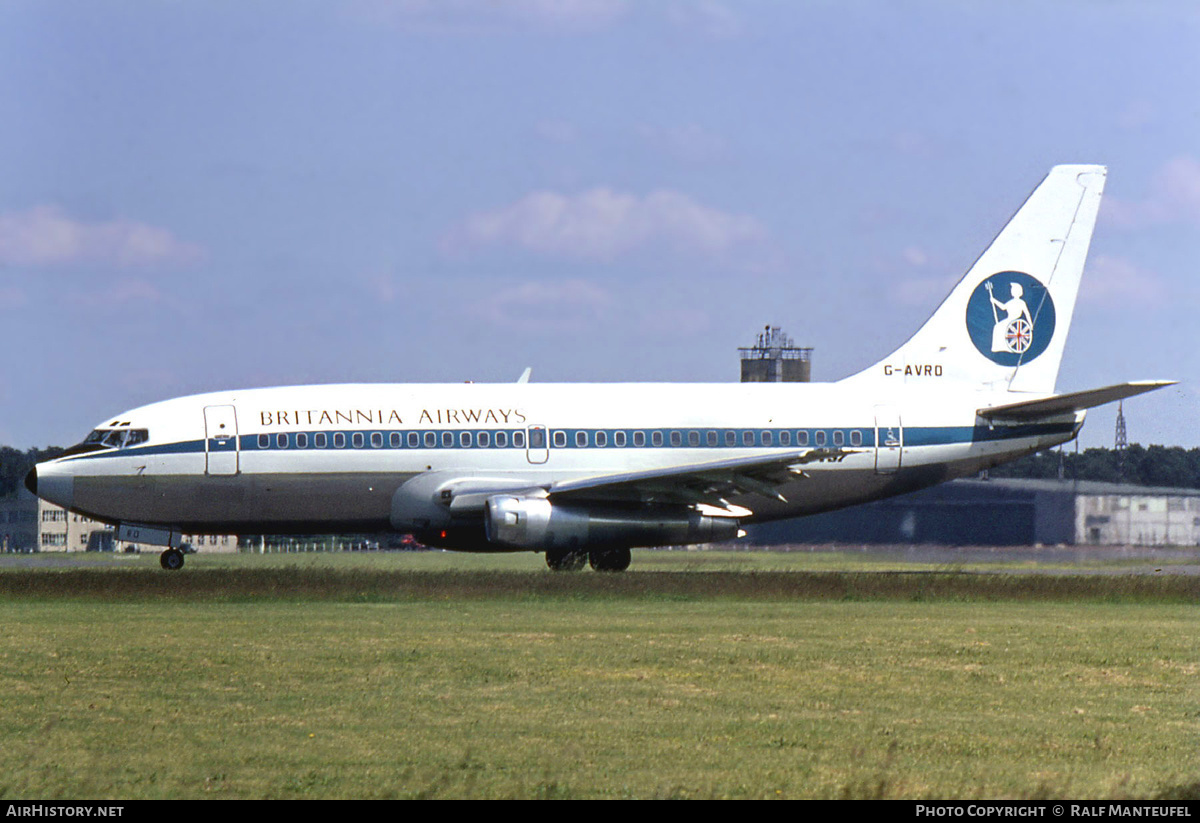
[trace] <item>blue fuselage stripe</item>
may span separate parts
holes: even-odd
[[[239,436],[236,446],[233,438],[182,441],[87,453],[67,458],[72,461],[138,455],[144,456],[198,453],[281,451],[399,451],[469,449],[481,450],[504,449],[526,450],[526,430],[460,429],[353,430],[290,432]],[[764,449],[815,448],[875,448],[877,435],[874,428],[789,429],[577,429],[546,429],[547,444],[530,448],[615,450],[632,449],[693,449],[714,450],[758,448]],[[904,448],[988,442],[1073,433],[1075,426],[1069,423],[1036,423],[1012,426],[896,427],[902,434]],[[417,434],[418,446],[410,445],[409,434]],[[505,445],[496,445],[496,434],[504,435]],[[486,437],[486,445],[480,445],[480,434]]]

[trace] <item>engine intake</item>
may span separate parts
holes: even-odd
[[[486,500],[484,517],[485,533],[490,542],[503,546],[541,551],[554,548],[635,547],[700,543],[733,539],[739,535],[739,525],[736,519],[706,516],[685,508],[655,508],[552,503],[548,498],[496,494]]]

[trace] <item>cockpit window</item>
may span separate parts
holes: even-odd
[[[67,449],[58,457],[68,457],[93,452],[127,448],[147,442],[149,438],[148,429],[112,428],[103,428],[92,431],[82,442]]]
[[[109,448],[126,448],[146,442],[149,438],[147,429],[98,429],[91,432],[82,444]]]

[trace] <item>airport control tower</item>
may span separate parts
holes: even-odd
[[[781,328],[768,325],[758,336],[755,347],[739,348],[741,363],[741,382],[811,382],[811,360],[812,348],[796,347],[792,339],[782,332]]]

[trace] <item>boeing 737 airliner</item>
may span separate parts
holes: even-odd
[[[738,536],[743,524],[816,513],[920,489],[1074,439],[1088,408],[1171,384],[1149,380],[1056,395],[1056,380],[1105,180],[1104,166],[1055,166],[919,332],[899,349],[860,373],[831,384],[501,384],[333,385],[218,392],[155,403],[108,418],[81,443],[31,471],[26,483],[37,495],[80,514],[118,525],[118,539],[163,545],[162,567],[180,569],[182,533],[263,533],[412,532],[429,545],[464,551],[543,551],[551,569],[625,570],[633,547],[722,541]]]

